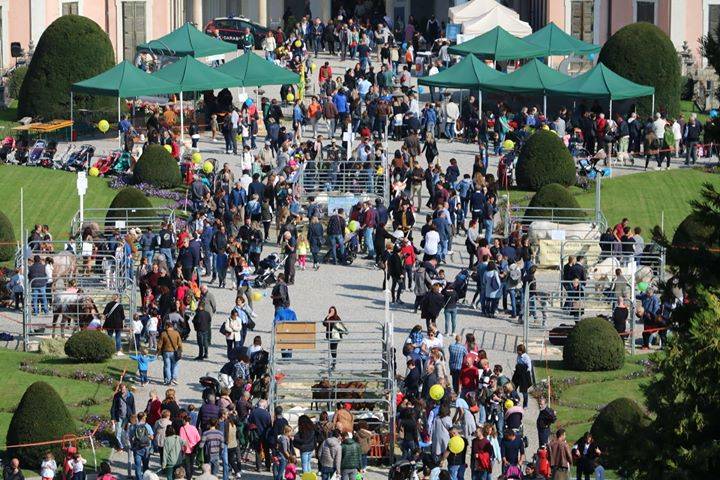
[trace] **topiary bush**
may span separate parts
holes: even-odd
[[[178,163],[164,147],[160,145],[150,145],[145,148],[134,169],[134,181],[137,183],[148,183],[159,188],[173,188],[181,185],[181,177]]]
[[[720,248],[720,241],[714,237],[715,230],[712,225],[705,224],[696,214],[691,213],[679,224],[672,238],[672,247],[667,250],[668,262],[671,265],[678,265],[682,263],[682,257],[697,251],[702,248],[715,249]]]
[[[532,198],[525,213],[525,217],[542,217],[547,218],[552,216],[557,217],[564,217],[568,218],[581,217],[584,213],[579,210],[572,210],[581,208],[575,197],[570,192],[566,187],[556,183],[543,186]]]
[[[668,116],[673,117],[679,114],[682,83],[679,57],[671,39],[659,28],[653,24],[641,22],[630,24],[620,29],[611,36],[603,46],[599,55],[599,61],[618,74],[634,82],[655,87],[656,107],[667,111]],[[641,116],[651,114],[652,97],[636,98],[638,112]]]
[[[83,330],[72,335],[67,341],[64,348],[65,354],[72,359],[78,362],[99,363],[106,361],[115,354],[115,341],[102,331],[96,330]]]
[[[6,444],[12,445],[43,442],[60,439],[63,435],[76,433],[76,425],[61,397],[47,382],[39,381],[29,386],[22,397],[12,417],[8,430]],[[64,456],[60,444],[54,444],[31,447],[9,448],[7,458],[18,457],[23,468],[35,469],[39,467],[46,451],[52,451],[59,462]]]
[[[628,452],[633,450],[636,442],[638,429],[646,425],[648,418],[638,404],[632,399],[622,397],[614,400],[608,404],[600,411],[591,428],[591,434],[602,452],[603,464],[606,468],[616,469],[619,464],[619,459]]]
[[[116,194],[109,207],[106,217],[106,226],[113,224],[114,220],[125,219],[129,219],[141,217],[149,217],[153,215],[149,210],[137,210],[142,209],[152,208],[152,205],[144,193],[137,189],[132,187],[125,187]]]
[[[571,331],[568,337],[563,350],[563,361],[566,368],[578,371],[604,371],[617,370],[623,366],[625,358],[624,344],[618,333],[607,319],[597,317],[582,319]]]
[[[12,259],[16,251],[14,230],[12,224],[6,215],[0,210],[0,261],[7,261]]]
[[[91,78],[115,66],[114,50],[108,36],[97,23],[86,17],[74,15],[66,15],[58,18],[45,29],[37,45],[20,90],[18,108],[18,119],[25,116],[40,117],[47,119],[69,118],[70,86],[74,83]],[[115,99],[108,97],[74,94],[74,109],[112,110]]]
[[[10,98],[17,99],[19,95],[21,87],[28,70],[28,66],[20,66],[15,69],[10,76],[7,86],[8,95]]]
[[[538,130],[527,140],[520,152],[516,172],[516,181],[520,188],[537,191],[544,186],[555,183],[565,186],[572,186],[576,180],[576,173],[575,164],[569,151],[560,138],[553,131]]]

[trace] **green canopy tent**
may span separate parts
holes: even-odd
[[[215,69],[210,67],[191,56],[185,56],[174,63],[167,66],[152,74],[152,77],[175,83],[180,94],[181,126],[181,145],[184,145],[184,105],[183,92],[193,92],[210,90],[234,87],[239,85],[238,80]]]
[[[502,28],[498,26],[487,32],[466,42],[459,44],[448,49],[451,54],[462,55],[466,55],[473,54],[479,57],[493,59],[497,61],[528,58],[533,58],[543,56],[545,52],[543,48],[529,43],[524,40],[514,36]]]
[[[572,78],[549,67],[538,59],[533,59],[517,70],[501,79],[500,81],[492,83],[490,87],[504,92],[513,93],[543,94],[543,113],[547,114],[547,95],[549,88],[564,83]]]
[[[577,96],[587,98],[609,98],[609,112],[612,117],[612,101],[653,95],[653,112],[654,110],[654,87],[637,84],[620,76],[601,63],[597,65],[587,72],[570,79],[563,83],[548,88],[548,93],[566,96]]]
[[[523,40],[533,45],[543,49],[543,56],[560,55],[585,55],[599,52],[601,48],[599,45],[591,44],[582,41],[568,34],[552,22],[541,29],[523,38]]]
[[[162,37],[136,46],[138,51],[148,51],[155,54],[180,57],[183,56],[204,57],[237,51],[237,46],[210,36],[200,31],[190,23],[185,23],[184,25]]]
[[[121,111],[120,106],[121,98],[134,97],[148,95],[167,94],[177,92],[179,86],[175,83],[161,78],[157,78],[139,69],[128,61],[124,61],[114,67],[94,77],[76,83],[71,86],[70,114],[72,122],[74,115],[74,92],[108,96],[116,96],[118,100],[118,124],[120,120]],[[71,140],[74,127],[71,124]]]
[[[283,85],[296,84],[300,82],[300,76],[297,74],[279,66],[253,53],[246,53],[222,65],[217,70],[238,80],[240,86],[246,87],[251,86],[276,85]]]
[[[485,62],[479,59],[474,55],[467,55],[461,61],[447,69],[431,76],[423,77],[418,78],[418,84],[435,87],[442,87],[464,89],[478,89],[480,106],[482,106],[482,90],[492,86],[494,90],[498,90],[497,85],[502,85],[509,76],[486,65]]]

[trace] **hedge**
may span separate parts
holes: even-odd
[[[7,86],[8,95],[10,98],[17,99],[19,95],[21,88],[28,70],[28,66],[18,66],[12,73],[9,78]]]
[[[116,352],[114,340],[102,331],[96,330],[83,330],[72,335],[65,344],[65,354],[72,359],[78,362],[100,363],[105,361],[112,357]]]
[[[563,350],[563,361],[566,368],[577,371],[604,371],[617,370],[623,366],[625,358],[624,343],[611,323],[605,318],[594,317],[581,320],[571,331]]]
[[[111,225],[117,219],[129,219],[141,217],[151,217],[153,213],[147,210],[137,210],[142,209],[152,208],[152,204],[145,195],[139,190],[133,187],[125,187],[116,194],[108,208],[106,219],[106,226]]]
[[[566,187],[556,183],[552,183],[544,186],[533,196],[528,206],[533,208],[528,208],[525,213],[525,217],[542,217],[547,218],[552,216],[557,217],[567,217],[571,218],[584,216],[579,203]]]
[[[601,409],[591,428],[591,434],[602,452],[603,464],[606,468],[617,468],[623,455],[635,447],[638,429],[646,424],[647,418],[640,406],[632,399],[622,397],[614,400]]]
[[[29,386],[22,397],[11,419],[7,434],[6,443],[12,445],[43,442],[61,439],[65,434],[76,434],[76,425],[61,397],[47,382],[39,381]],[[21,463],[21,467],[29,469],[38,469],[47,450],[53,452],[59,464],[64,456],[60,444],[54,444],[31,447],[9,448],[7,458],[18,457]]]
[[[16,250],[15,242],[16,242],[14,231],[12,224],[6,215],[0,210],[0,261],[6,261],[10,260],[14,257]]]
[[[701,220],[696,214],[691,213],[679,224],[673,236],[672,243],[672,248],[668,248],[668,263],[672,265],[677,265],[682,264],[682,257],[687,255],[702,248],[716,249],[720,247],[720,241],[714,237],[715,229],[712,225],[708,225]]]
[[[536,191],[546,185],[554,183],[566,186],[570,186],[576,183],[576,170],[574,161],[569,151],[562,141],[554,132],[545,130],[536,130],[521,148],[516,171],[516,181],[520,188]]]
[[[145,148],[134,169],[134,179],[135,183],[147,183],[159,188],[175,188],[181,184],[181,177],[179,167],[177,162],[167,150],[162,145],[150,145]]]
[[[114,51],[108,35],[91,19],[75,15],[68,15],[60,17],[47,27],[40,38],[31,61],[18,98],[18,119],[27,116],[49,119],[69,118],[70,88],[73,83],[88,79],[108,70],[115,65]],[[109,97],[75,94],[74,99],[76,111],[83,108],[92,111],[111,110],[115,100]]]
[[[655,87],[655,110],[662,109],[667,111],[668,116],[673,117],[680,113],[680,100],[682,85],[680,62],[676,49],[668,35],[655,25],[642,22],[627,25],[613,34],[603,46],[599,55],[599,61],[619,75],[636,83]],[[636,98],[638,113],[643,116],[655,113],[651,111],[652,97]]]

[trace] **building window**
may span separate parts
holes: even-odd
[[[656,2],[652,0],[637,0],[635,9],[636,17],[636,22],[645,22],[655,24],[656,22]]]
[[[573,0],[571,4],[571,35],[581,40],[591,43],[594,41],[594,0]]]
[[[131,61],[135,58],[136,49],[137,45],[146,41],[146,17],[145,2],[139,1],[126,1],[122,3],[122,20],[124,55],[124,59]]]
[[[717,31],[718,26],[720,23],[720,4],[709,4],[708,7],[708,33],[715,36]]]
[[[63,2],[62,5],[62,10],[61,12],[62,16],[69,15],[78,15],[79,13],[79,2],[75,1],[76,2]]]

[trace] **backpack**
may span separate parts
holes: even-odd
[[[492,275],[489,286],[490,286],[491,290],[498,290],[502,287],[501,286],[499,279],[497,275]]]
[[[488,472],[491,471],[491,458],[490,453],[484,450],[480,450],[476,455],[476,469],[482,471]]]
[[[514,282],[519,282],[521,278],[521,270],[518,268],[511,268],[513,269],[509,269],[509,278]]]
[[[149,447],[150,443],[150,439],[147,427],[143,424],[138,424],[135,428],[133,432],[132,441],[131,440],[133,450],[140,450]]]

